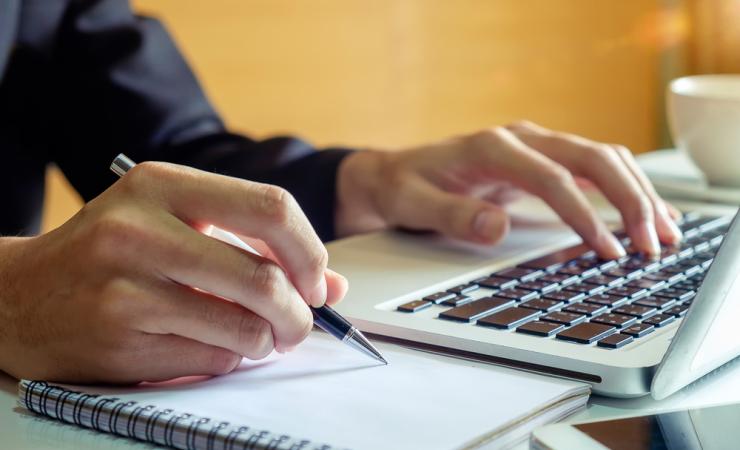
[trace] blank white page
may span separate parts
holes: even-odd
[[[498,428],[575,392],[587,392],[587,386],[582,383],[536,375],[489,365],[419,352],[388,344],[377,345],[390,364],[381,365],[323,333],[315,332],[294,351],[285,355],[274,354],[260,362],[245,361],[233,374],[214,378],[194,377],[129,388],[76,388],[90,393],[113,394],[123,400],[132,400],[224,421],[342,447],[358,449],[399,448],[449,449],[457,448]]]

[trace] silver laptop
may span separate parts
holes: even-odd
[[[740,308],[740,226],[732,216],[706,216],[689,213],[680,225],[686,237],[678,248],[665,248],[659,259],[653,261],[634,254],[617,261],[600,260],[571,232],[556,222],[518,220],[503,243],[489,248],[455,242],[439,237],[384,231],[329,243],[331,267],[350,279],[350,293],[337,309],[370,335],[423,349],[590,382],[595,393],[617,397],[635,397],[651,393],[657,399],[664,398],[740,354],[740,339],[736,331]],[[628,237],[617,235],[628,244]]]

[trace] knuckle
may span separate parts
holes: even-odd
[[[98,294],[101,301],[97,303],[98,307],[97,311],[100,317],[98,318],[101,322],[106,324],[117,323],[125,326],[134,320],[134,301],[137,295],[137,290],[134,284],[128,280],[121,278],[112,278],[103,283]]]
[[[319,245],[317,249],[312,253],[311,258],[309,262],[311,269],[319,272],[320,276],[323,276],[323,272],[328,265],[329,257],[328,252],[323,245]]]
[[[622,145],[617,144],[611,146],[618,155],[624,159],[633,158],[633,155],[631,151],[626,147]]]
[[[293,314],[295,316],[294,325],[291,329],[291,333],[283,338],[282,341],[285,345],[294,346],[302,342],[310,333],[313,327],[313,319],[309,308],[303,301],[295,303],[297,307],[297,312]]]
[[[141,222],[136,220],[126,211],[118,209],[114,209],[106,212],[94,219],[87,230],[87,234],[84,238],[89,243],[89,247],[96,256],[106,260],[112,258],[117,258],[122,250],[133,247],[138,247],[142,241],[146,241],[148,236],[148,232]]]
[[[262,259],[256,263],[245,281],[247,290],[253,290],[264,297],[269,300],[280,300],[281,294],[286,281],[284,273],[281,268],[274,263],[266,259]]]
[[[652,203],[648,197],[643,193],[637,193],[635,200],[631,203],[633,203],[633,210],[635,215],[638,220],[652,220],[654,213],[654,209]]]
[[[510,124],[510,128],[519,129],[532,129],[536,127],[536,124],[533,122],[525,119],[521,119],[515,121]]]
[[[291,223],[293,214],[295,210],[296,201],[288,191],[280,187],[272,185],[265,185],[262,190],[259,197],[259,211],[272,223],[278,225],[287,225]]]
[[[241,356],[233,352],[223,349],[216,348],[208,356],[209,360],[208,365],[213,374],[222,375],[227,374],[233,371],[238,366],[241,361]]]
[[[274,342],[272,328],[269,322],[256,315],[250,314],[243,314],[238,328],[240,348],[244,349],[244,354],[250,359],[262,359],[271,353],[274,348]]]
[[[131,183],[134,187],[143,183],[147,183],[153,180],[172,176],[177,170],[174,165],[161,162],[151,161],[145,161],[138,164],[127,172],[126,176],[122,180],[127,184]]]
[[[610,164],[614,164],[619,162],[619,157],[617,153],[614,148],[608,145],[604,144],[597,144],[589,147],[591,156],[596,158],[602,161]]]
[[[505,143],[511,134],[505,127],[497,126],[478,131],[468,136],[465,143],[462,147],[466,149],[466,152],[472,151],[477,158],[490,158],[492,149],[506,149],[509,147]]]
[[[544,171],[542,181],[545,187],[549,190],[561,190],[564,188],[568,188],[575,184],[575,180],[571,172],[563,166],[559,164],[550,164]]]

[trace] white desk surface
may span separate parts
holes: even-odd
[[[0,372],[0,448],[17,449],[150,449],[161,448],[144,443],[63,424],[26,413],[17,407],[16,380]],[[596,396],[591,397],[588,408],[569,418],[568,422],[584,422],[649,414],[701,407],[715,406],[740,402],[740,359],[730,363],[663,401],[657,402],[648,397],[633,399],[614,399]],[[734,211],[734,207],[681,202],[673,202],[677,207],[687,210],[701,210],[709,213],[724,214]],[[517,449],[525,449],[529,446],[524,443]]]

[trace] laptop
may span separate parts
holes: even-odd
[[[740,227],[734,215],[705,215],[688,212],[679,225],[686,237],[679,247],[664,247],[659,258],[649,259],[634,253],[615,261],[603,261],[581,243],[578,237],[558,221],[515,219],[509,236],[497,246],[487,247],[457,242],[437,236],[388,231],[372,233],[329,243],[331,267],[350,279],[350,292],[337,309],[368,335],[425,350],[589,382],[596,393],[614,397],[636,397],[650,394],[660,400],[740,355],[740,338],[735,330],[740,311]],[[630,240],[624,233],[615,233],[628,248]]]

